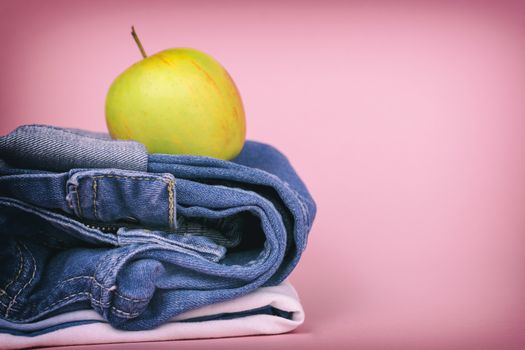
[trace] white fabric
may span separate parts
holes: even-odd
[[[260,288],[252,293],[239,298],[189,311],[176,317],[169,322],[153,330],[141,331],[124,331],[115,329],[108,324],[94,311],[80,311],[63,314],[43,321],[28,324],[26,330],[36,330],[66,322],[82,320],[97,320],[104,321],[84,325],[72,326],[32,337],[6,334],[0,334],[0,349],[14,349],[39,346],[57,346],[91,344],[152,341],[224,337],[283,333],[291,331],[304,322],[304,313],[295,290],[287,281],[278,286]],[[226,320],[215,320],[196,322],[178,322],[176,321],[197,317],[251,310],[269,305],[280,310],[294,313],[291,319],[269,315],[255,315]]]

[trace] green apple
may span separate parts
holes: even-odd
[[[215,59],[200,51],[188,48],[168,49],[147,57],[133,29],[132,33],[135,38],[144,58],[127,69],[113,81],[106,98],[105,112],[107,125],[112,139],[135,140],[144,144],[150,153],[184,154],[214,157],[227,160],[234,158],[242,149],[245,139],[245,114],[239,91],[228,73]]]

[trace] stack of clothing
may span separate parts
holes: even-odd
[[[316,210],[312,197],[284,155],[269,145],[247,140],[240,155],[231,161],[184,155],[148,154],[144,146],[138,142],[111,140],[107,134],[39,125],[26,125],[0,138],[0,233],[3,243],[0,247],[0,348],[200,338],[283,333],[294,329],[303,322],[304,313],[295,291],[287,279],[304,250]]]

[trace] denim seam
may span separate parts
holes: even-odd
[[[91,280],[99,286],[104,289],[108,291],[112,288],[110,288],[106,287],[100,283],[97,279],[92,276],[77,276],[62,281],[57,284],[57,288],[58,287],[66,283],[79,279],[86,279]],[[149,300],[151,298],[130,298],[125,296],[121,294],[114,290],[114,294],[123,299],[129,301],[137,302],[141,302]]]
[[[113,306],[111,306],[111,308],[115,313],[123,315],[120,317],[123,318],[134,318],[140,315],[142,313],[140,312],[135,312],[129,313],[121,310]]]
[[[80,218],[81,217],[83,217],[82,206],[81,208],[80,201],[80,195],[78,191],[78,188],[75,184],[74,187],[74,191],[76,195],[77,204],[79,213]]]
[[[309,229],[309,219],[308,210],[305,203],[304,204],[303,200],[298,193],[294,190],[292,191],[295,192],[296,197],[300,205],[303,216],[304,221],[305,219],[305,223],[306,225],[308,231]]]
[[[16,304],[16,300],[23,290],[31,284],[35,277],[37,268],[36,263],[36,261],[33,255],[29,249],[22,242],[21,244],[24,248],[29,254],[30,255],[33,262],[33,270],[32,275],[28,282],[25,283],[25,284],[17,293],[13,298],[14,299],[10,302],[8,307],[5,313],[5,317],[8,318],[9,313],[12,307]]]
[[[104,309],[102,308],[106,307],[102,301],[103,296],[103,292],[101,291],[100,290],[98,300],[94,298],[93,294],[90,295],[90,299],[92,304],[97,305],[101,308]],[[97,271],[95,270],[93,273],[93,280],[96,281],[96,279],[95,275]],[[110,270],[114,270],[113,269],[116,265],[116,263],[110,267]],[[99,283],[96,284],[103,287],[105,287]],[[117,259],[117,261],[118,261],[121,256],[120,255]],[[105,291],[109,293],[109,289]],[[101,289],[104,290],[106,289]]]
[[[21,273],[23,267],[24,259],[23,255],[17,242],[15,242],[17,250],[19,265],[18,271],[14,277],[1,289],[0,290],[0,296],[4,295],[4,294],[9,298],[7,299],[12,300],[12,296],[11,298],[7,293],[7,290],[9,286],[17,281]],[[9,307],[6,305],[0,301],[4,306]]]
[[[308,227],[309,218],[308,215],[308,211],[305,204],[302,199],[302,196],[294,189],[290,186],[288,182],[284,181],[282,181],[285,186],[295,197],[299,203],[299,206],[303,215],[303,218]]]
[[[128,312],[120,309],[114,306],[110,306],[110,304],[108,303],[103,303],[96,300],[91,299],[92,303],[101,308],[108,307],[116,313],[123,315],[122,319],[123,318],[133,318],[141,314],[141,312]],[[86,292],[83,293],[87,293],[91,294],[92,293]]]
[[[102,178],[123,178],[135,180],[159,181],[160,180],[164,182],[167,186],[168,196],[168,221],[170,228],[174,229],[174,219],[173,215],[174,205],[174,188],[175,182],[171,179],[167,179],[163,177],[157,178],[152,178],[136,176],[114,175],[98,175],[93,177],[93,183],[92,187],[93,195],[93,205],[94,217],[99,220],[96,207],[97,189],[97,179]]]
[[[104,297],[103,290],[99,292],[98,300],[95,299],[93,295],[92,294],[90,298],[92,304],[97,305],[102,309],[107,308],[107,306],[110,306],[103,303],[102,298]],[[95,278],[94,275],[93,277]],[[108,290],[107,292],[109,292]]]
[[[84,295],[89,297],[91,302],[96,306],[101,307],[109,307],[116,313],[123,315],[123,318],[132,318],[140,315],[140,312],[134,312],[130,313],[120,309],[114,306],[110,306],[110,304],[101,302],[92,298],[92,292],[77,292],[79,293],[72,294],[65,297],[49,305],[39,313],[41,315],[55,306],[71,299],[73,299],[79,296]],[[21,321],[23,319],[11,318],[11,320],[17,321]],[[6,320],[9,320],[9,318],[6,317]]]
[[[154,236],[152,237],[148,235],[142,234],[136,234],[131,237],[125,237],[136,240],[137,238],[142,240],[147,243],[151,242],[157,244],[163,248],[169,248],[174,249],[173,247],[176,247],[182,249],[182,252],[176,248],[175,251],[201,258],[204,258],[198,253],[204,254],[211,255],[217,259],[221,258],[220,252],[218,253],[212,248],[196,246],[188,243],[180,242],[176,242],[170,241],[164,237]],[[205,259],[209,260],[216,261],[211,259]]]
[[[97,192],[97,177],[93,177],[93,183],[92,187],[93,193],[93,214],[96,220],[99,220],[97,212],[96,204]]]
[[[170,228],[174,229],[174,220],[173,216],[174,206],[174,181],[170,179],[167,179],[168,183],[167,182],[168,192],[168,199],[169,203],[168,207],[169,213],[168,212],[169,220],[169,224]]]
[[[105,307],[109,307],[115,312],[126,316],[130,318],[140,315],[140,312],[127,312],[118,308],[114,306],[110,306],[111,304],[102,302],[97,300],[93,299],[93,294],[90,292],[80,292],[73,294],[69,295],[57,301],[52,304],[47,306],[46,308],[41,311],[41,314],[45,312],[55,306],[63,302],[74,298],[80,295],[84,295],[89,297],[92,304],[94,304],[99,307],[103,308]]]
[[[109,260],[110,265],[107,266],[107,270],[110,271],[114,269],[119,264],[121,260],[128,257],[128,253],[127,255],[125,251],[123,254],[119,254],[117,258],[113,259],[114,258],[109,259],[110,261]],[[96,281],[96,278],[93,274],[93,277]],[[94,274],[95,274],[97,270],[95,270]],[[101,284],[99,283],[98,283],[99,285]]]
[[[282,183],[286,189],[287,189],[292,193],[299,203],[300,208],[307,227],[307,231],[310,228],[308,224],[309,221],[308,210],[303,200],[304,197],[300,194],[294,189],[292,188],[288,182],[283,180],[277,176],[273,174],[268,174],[269,176],[280,183]]]
[[[122,318],[132,318],[137,316],[141,313],[137,313],[133,314],[119,309],[111,305],[111,309],[116,313],[120,313],[125,316]],[[91,303],[96,305],[97,304],[101,307],[108,307],[110,304],[102,302],[103,293],[99,293],[99,297],[98,300],[94,299],[92,294],[90,298],[91,299]],[[126,254],[120,254],[111,265],[109,268],[111,269],[115,268],[119,264],[121,260],[128,257],[130,255]],[[112,291],[114,287],[107,288],[100,284],[95,277],[94,275],[93,278],[98,285],[102,287],[108,291]]]
[[[121,260],[129,256],[128,255],[128,254],[123,253],[125,254],[120,254],[113,262],[111,258],[110,260],[110,265],[106,268],[110,271],[114,269],[119,264]],[[98,300],[94,299],[92,294],[91,297],[91,299],[90,297],[92,303],[97,303],[101,305],[103,305],[102,298],[103,296],[101,292]],[[110,291],[112,287],[108,288],[104,287],[102,284],[97,281],[95,275],[97,271],[96,269],[94,272],[93,278],[97,283],[98,285],[103,287],[108,291]]]

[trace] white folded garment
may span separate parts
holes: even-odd
[[[0,323],[0,349],[15,349],[28,347],[133,342],[226,337],[252,335],[285,333],[293,330],[304,322],[304,313],[295,290],[289,282],[286,281],[277,286],[260,288],[250,294],[235,299],[189,311],[176,317],[169,322],[153,330],[139,331],[124,331],[113,328],[94,310],[84,310],[67,313],[29,324]]]

